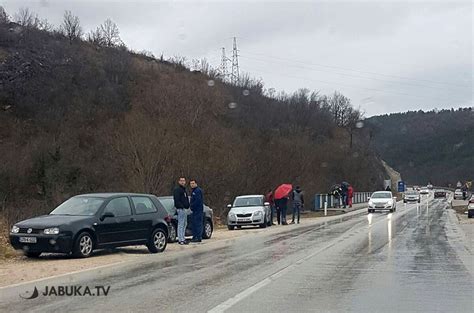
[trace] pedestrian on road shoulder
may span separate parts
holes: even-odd
[[[348,190],[348,204],[349,208],[352,208],[353,196],[354,190],[352,186],[353,185],[349,185]]]
[[[270,205],[270,212],[271,217],[270,217],[272,226],[273,225],[276,225],[273,223],[275,212],[275,202],[273,192],[270,188],[265,196],[265,201],[269,203]],[[279,221],[279,217],[277,217],[278,222]]]
[[[295,190],[292,191],[293,212],[291,224],[295,224],[295,214],[296,216],[296,223],[299,224],[300,220],[300,212],[301,208],[304,204],[304,199],[303,192],[300,187],[301,186],[296,186]]]
[[[279,200],[280,213],[281,215],[280,220],[282,225],[288,225],[287,221],[286,220],[287,211],[288,201],[289,200],[288,196],[285,197]]]
[[[178,242],[181,246],[187,244],[185,237],[185,232],[187,221],[187,216],[186,211],[189,207],[189,201],[188,196],[186,192],[186,177],[180,177],[178,181],[178,186],[175,188],[173,193],[174,205],[177,211],[178,219],[177,236],[178,234]]]
[[[193,237],[191,242],[202,242],[203,226],[203,194],[201,189],[198,185],[196,179],[190,180],[190,185],[192,189],[191,200],[190,205],[192,213],[192,227]]]

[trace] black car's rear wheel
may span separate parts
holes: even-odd
[[[213,231],[212,223],[207,219],[206,219],[204,224],[202,238],[205,239],[210,239],[212,235]]]
[[[86,232],[83,232],[78,235],[74,244],[73,251],[72,250],[74,258],[75,257],[84,258],[89,257],[92,253],[93,252],[94,242],[93,238],[90,233]]]
[[[169,228],[170,229],[169,240],[170,243],[176,242],[177,236],[177,231],[176,227],[172,222]]]
[[[26,251],[28,252],[24,252],[25,256],[29,258],[38,258],[41,254],[41,252],[32,252]]]
[[[148,250],[152,253],[159,253],[164,251],[167,245],[168,240],[165,231],[164,231],[160,228],[156,228],[152,233],[148,243],[147,246]]]

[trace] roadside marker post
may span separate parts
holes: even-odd
[[[326,200],[324,203],[324,215],[327,216],[327,206],[328,204]]]

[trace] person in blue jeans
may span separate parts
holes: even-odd
[[[300,212],[301,208],[304,204],[304,201],[303,192],[300,187],[301,186],[296,186],[295,191],[294,189],[292,193],[293,211],[292,220],[291,224],[295,224],[295,216],[296,218],[296,223],[299,224],[300,220]]]
[[[185,232],[187,221],[187,216],[186,211],[189,207],[189,201],[188,196],[186,192],[186,177],[180,177],[178,181],[178,186],[175,188],[173,193],[174,205],[176,209],[178,218],[178,227],[177,232],[178,238],[178,242],[181,246],[187,244],[185,237]]]
[[[203,196],[201,188],[199,188],[197,183],[195,179],[190,180],[190,185],[192,189],[191,200],[190,205],[192,213],[192,227],[193,237],[191,241],[196,243],[202,241],[203,225]]]

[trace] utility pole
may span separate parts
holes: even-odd
[[[225,49],[223,46],[222,51],[221,61],[220,70],[220,75],[223,82],[225,82],[227,79],[227,62],[230,60],[226,57],[225,53]]]
[[[239,81],[239,72],[238,55],[238,51],[237,46],[236,37],[234,37],[233,40],[232,62],[231,84],[237,85]]]

